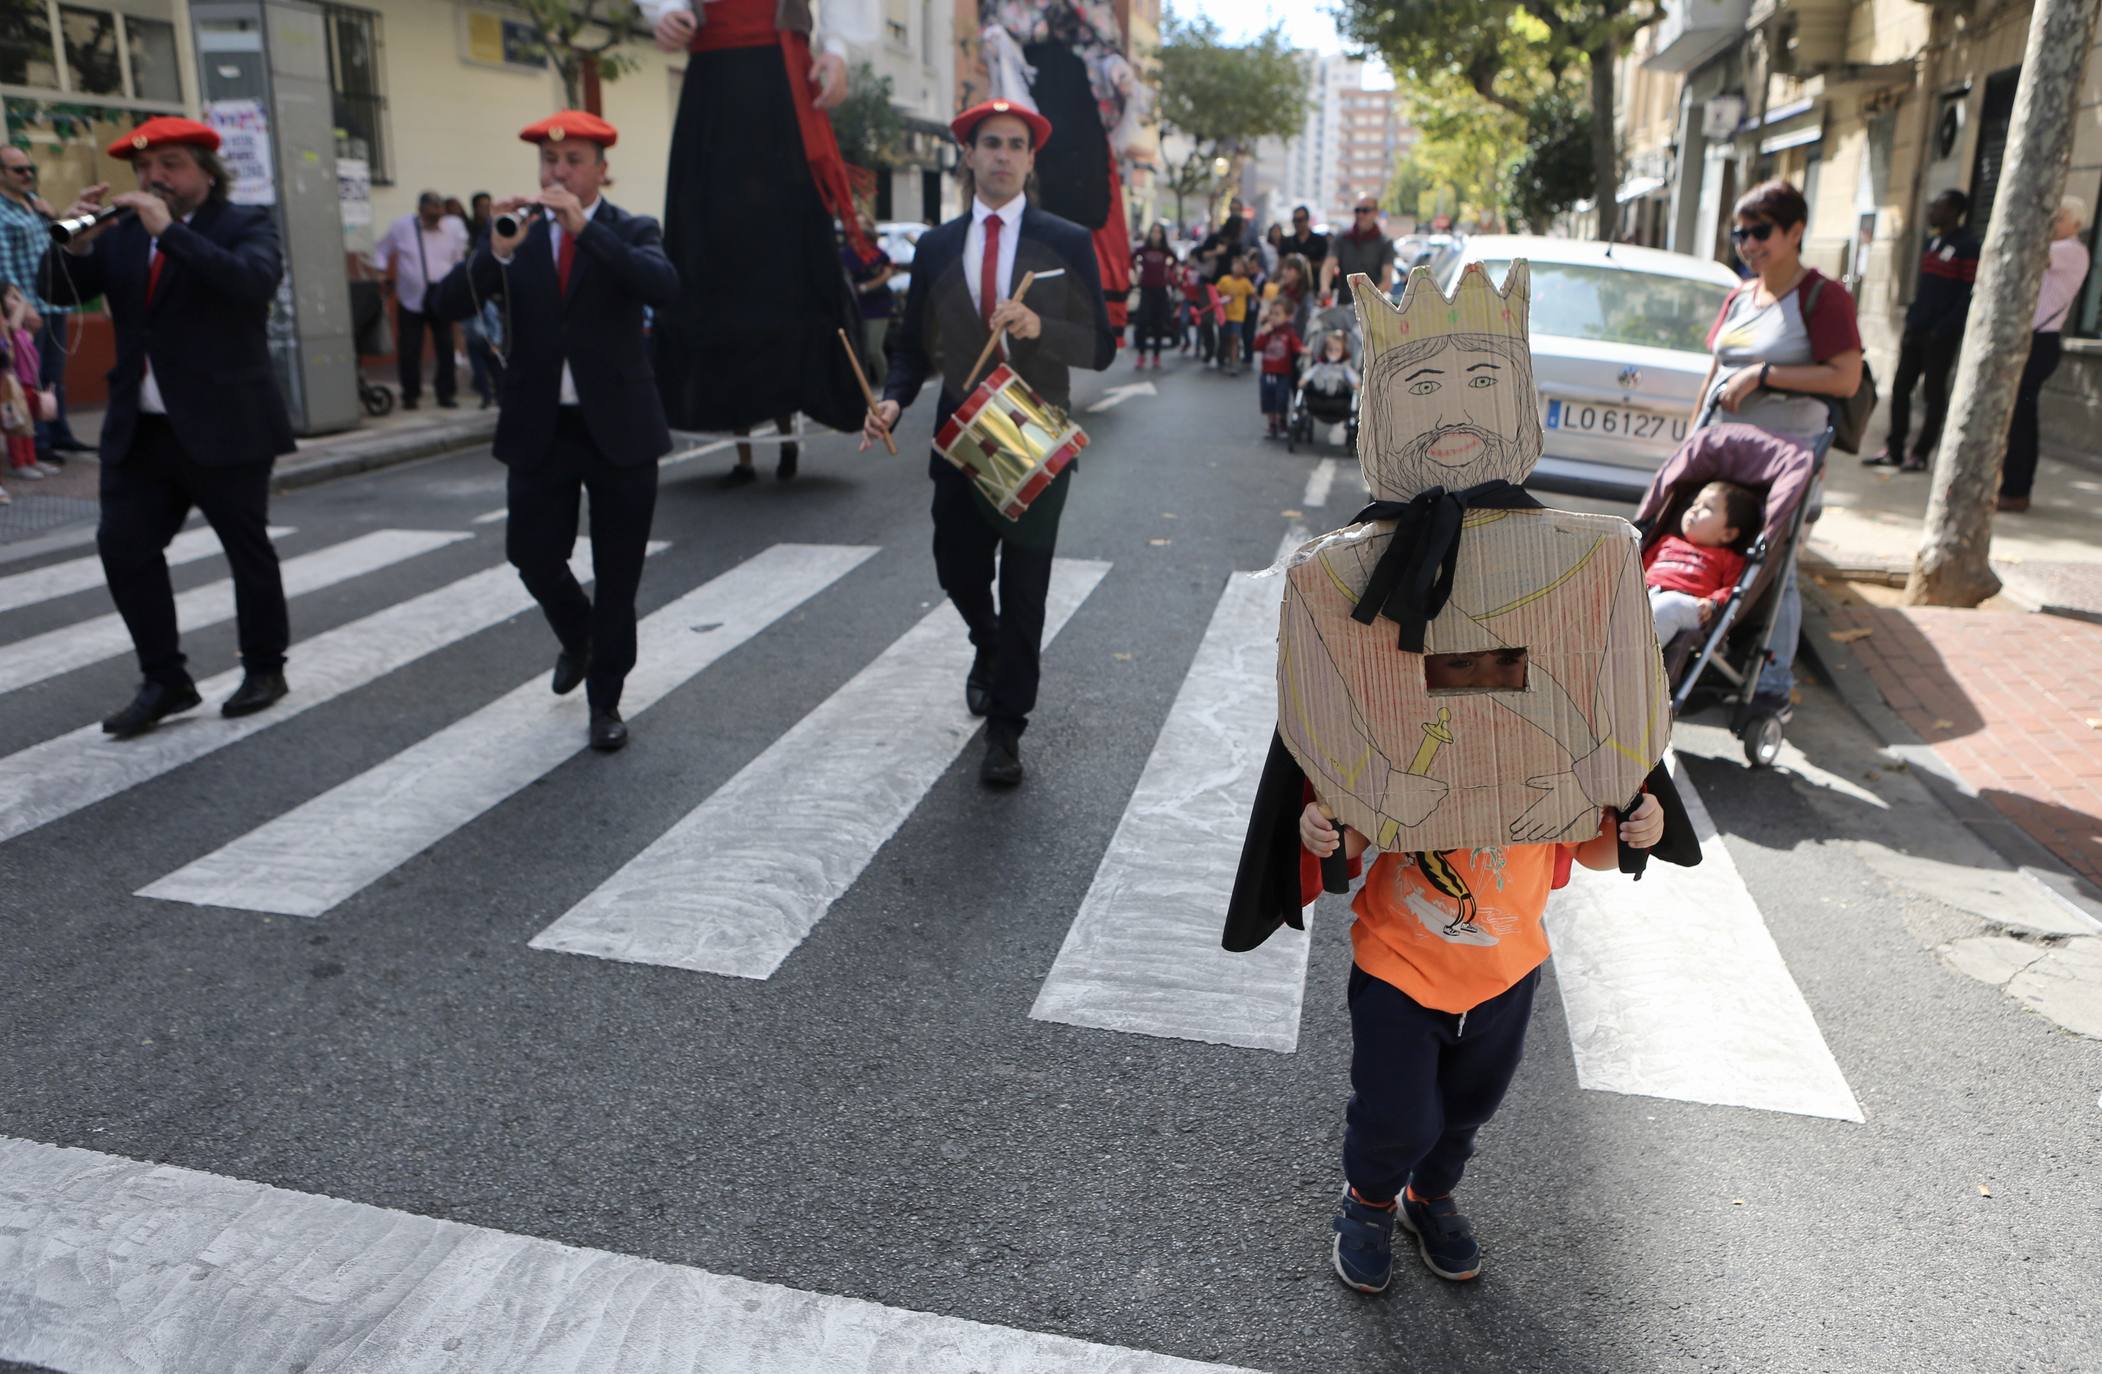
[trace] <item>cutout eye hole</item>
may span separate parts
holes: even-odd
[[[1438,389],[1438,384],[1435,380],[1424,379],[1413,384],[1408,388],[1411,394],[1420,396],[1432,394]]]
[[[1505,647],[1470,653],[1425,655],[1423,660],[1426,688],[1431,696],[1525,691],[1527,687],[1529,653],[1525,647]]]

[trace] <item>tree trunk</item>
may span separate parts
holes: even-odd
[[[2015,395],[2026,360],[2050,233],[2069,162],[2084,60],[2093,42],[2102,0],[2035,0],[2000,183],[2007,190],[1988,229],[1942,442],[1935,462],[1929,506],[1903,601],[1912,605],[1975,606],[2001,588],[1989,562],[1992,523]]]
[[[1591,108],[1591,140],[1594,169],[1594,196],[1598,219],[1597,238],[1610,243],[1617,237],[1619,184],[1614,116],[1614,62],[1616,54],[1612,46],[1603,46],[1589,53]]]

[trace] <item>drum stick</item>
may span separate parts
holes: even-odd
[[[984,369],[994,351],[1006,334],[1005,328],[995,333],[988,340],[972,367],[963,386],[963,392],[967,397],[974,388],[980,372]],[[1023,277],[1010,298],[1010,302],[1020,302],[1036,278],[1036,273],[1030,272]]]
[[[837,332],[841,343],[848,356],[858,383],[866,401],[869,412],[874,415],[877,411],[877,403],[859,359],[845,331],[842,327]],[[883,442],[890,455],[896,456],[898,452],[887,426],[883,430]]]

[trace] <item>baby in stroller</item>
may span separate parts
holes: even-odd
[[[1316,345],[1294,391],[1288,428],[1288,448],[1314,440],[1317,426],[1344,426],[1346,443],[1355,447],[1358,392],[1361,384],[1354,314],[1346,309],[1325,311],[1314,322]]]
[[[1743,551],[1758,532],[1764,498],[1760,494],[1726,481],[1711,481],[1698,491],[1679,522],[1679,532],[1652,544],[1644,555],[1645,583],[1660,645],[1668,645],[1683,632],[1706,627],[1716,612],[1726,605],[1742,574],[1747,561]]]

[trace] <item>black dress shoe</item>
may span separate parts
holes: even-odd
[[[419,405],[419,401],[415,398],[403,398],[399,407],[404,411],[414,411],[418,409]]]
[[[794,479],[797,475],[799,460],[798,446],[794,444],[784,444],[777,462],[776,475],[777,480],[785,482]]]
[[[566,649],[559,652],[551,680],[551,691],[557,695],[567,695],[581,685],[589,671],[591,655],[588,645],[582,652],[574,653]]]
[[[231,718],[243,716],[263,710],[285,696],[289,689],[283,673],[279,670],[259,673],[246,673],[240,686],[222,705],[221,712],[223,717]]]
[[[74,437],[55,441],[51,446],[54,451],[60,453],[78,452],[89,453],[97,451],[93,446]]]
[[[1024,771],[1018,752],[1018,741],[1006,732],[989,729],[987,733],[987,745],[980,769],[980,782],[987,786],[1003,788],[1016,786],[1023,781]]]
[[[450,398],[441,398],[436,403],[438,408],[450,410],[458,408],[458,403],[456,399]]]
[[[600,752],[615,752],[624,747],[628,740],[628,730],[616,709],[592,710],[589,725],[589,743],[591,748]]]
[[[149,680],[142,683],[131,703],[102,721],[103,731],[119,739],[129,738],[145,732],[168,716],[192,709],[201,704],[201,699],[193,683],[186,681],[176,686]]]
[[[757,477],[756,467],[751,464],[736,464],[720,478],[721,485],[728,487],[740,486],[755,481]]]
[[[996,666],[993,651],[986,649],[978,649],[966,679],[966,704],[971,715],[982,717],[989,711],[991,691]]]

